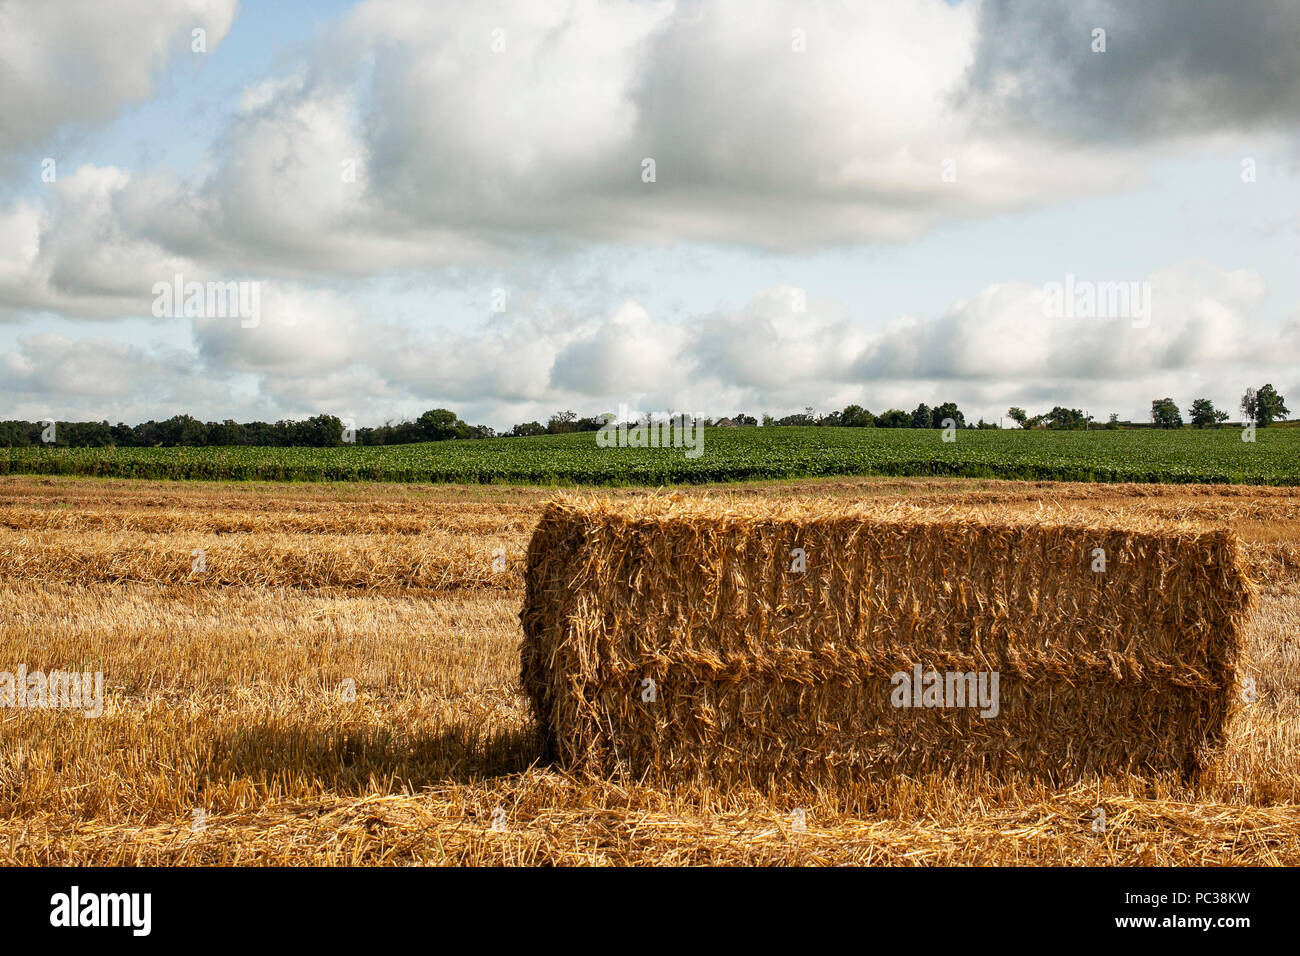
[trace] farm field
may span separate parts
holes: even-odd
[[[1091,779],[1061,790],[1032,780],[924,777],[822,792],[659,790],[627,780],[574,777],[547,765],[518,680],[523,552],[549,489],[500,485],[179,483],[12,476],[0,479],[0,668],[103,670],[107,700],[98,719],[67,711],[0,710],[0,864],[1051,864],[1300,864],[1300,489],[1275,487],[1027,482],[933,478],[853,478],[692,488],[681,493],[719,497],[818,495],[1041,513],[1145,514],[1228,524],[1240,533],[1262,595],[1250,629],[1250,666],[1259,694],[1233,725],[1223,757],[1196,783],[1128,776]],[[806,830],[791,825],[795,809],[806,812]],[[647,494],[618,487],[615,497]],[[1092,829],[1100,807],[1107,826]]]
[[[410,445],[321,448],[0,448],[0,474],[37,474],[176,479],[648,485],[863,475],[902,476],[953,476],[1033,480],[1300,485],[1300,428],[1280,427],[1258,430],[1255,442],[1243,442],[1240,429],[1089,431],[961,430],[950,443],[936,430],[810,427],[706,428],[702,454],[692,459],[680,448],[599,448],[593,432],[523,438],[450,441]]]

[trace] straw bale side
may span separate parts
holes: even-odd
[[[1217,747],[1237,703],[1243,628],[1255,595],[1238,540],[1228,529],[1137,519],[1116,523],[1035,523],[1032,518],[899,506],[846,506],[816,500],[723,502],[671,496],[635,500],[563,497],[547,507],[528,548],[521,678],[554,759],[571,769],[651,780],[703,778],[717,785],[828,785],[878,774],[953,771],[1021,772],[1061,780],[1097,772],[1197,772]],[[895,707],[893,675],[919,667],[924,671],[998,674],[998,713],[985,718],[976,707]],[[1092,570],[1097,547],[1105,550],[1106,571]]]

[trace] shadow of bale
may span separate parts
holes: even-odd
[[[406,785],[414,789],[437,784],[472,781],[521,772],[543,760],[542,743],[535,727],[487,731],[470,720],[451,725],[435,734],[407,735],[400,728],[377,722],[361,722],[331,729],[305,723],[298,725],[253,726],[216,739],[199,775],[213,783],[247,782],[268,787],[281,782],[286,790],[301,790],[305,782],[335,792],[361,793],[373,790],[373,781],[392,780],[394,788]]]

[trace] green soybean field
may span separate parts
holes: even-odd
[[[1073,481],[1300,485],[1300,428],[1259,429],[1251,443],[1236,429],[1071,431],[959,430],[945,442],[940,430],[806,427],[705,428],[701,452],[693,458],[682,448],[598,447],[595,432],[532,437],[465,440],[390,446],[343,446],[331,448],[197,447],[153,448],[0,448],[0,474],[63,475],[159,479],[551,484],[558,485],[657,485],[857,475],[944,476]]]

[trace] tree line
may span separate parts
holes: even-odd
[[[998,428],[996,424],[985,424],[982,419],[977,425],[967,425],[964,415],[955,403],[949,402],[933,407],[921,402],[911,413],[893,408],[877,416],[855,403],[841,410],[818,415],[810,405],[804,411],[779,418],[766,414],[761,417],[763,426],[804,426],[907,428],[943,429],[950,418],[957,428]],[[614,419],[610,414],[580,419],[573,410],[554,414],[545,426],[536,421],[517,425],[505,434],[509,436],[523,436],[597,430]],[[720,418],[684,416],[689,421],[697,421],[706,428],[717,425],[758,426],[759,419],[740,411],[733,416]]]
[[[1152,400],[1150,416],[1151,425],[1160,428],[1179,428],[1188,423],[1197,428],[1217,427],[1228,421],[1230,414],[1215,407],[1211,399],[1195,398],[1188,410],[1188,419],[1186,423],[1178,405],[1170,396]],[[1241,399],[1241,407],[1244,417],[1243,422],[1253,422],[1259,427],[1266,427],[1276,421],[1283,421],[1289,413],[1283,398],[1270,383],[1258,389],[1248,388]],[[1013,406],[1008,409],[1008,416],[1023,428],[1072,429],[1084,430],[1093,427],[1094,418],[1081,410],[1056,406],[1051,411],[1033,416],[1028,415],[1023,408]],[[1112,413],[1103,428],[1112,429],[1134,427],[1134,423],[1120,423],[1117,413]]]
[[[1243,423],[1252,422],[1258,427],[1266,427],[1277,421],[1284,421],[1289,413],[1283,396],[1269,383],[1257,389],[1248,387],[1240,400],[1240,408],[1243,414]],[[1220,425],[1230,418],[1229,412],[1215,408],[1211,400],[1203,397],[1194,400],[1188,411],[1190,423],[1197,428]],[[1179,428],[1185,424],[1179,408],[1171,397],[1152,400],[1151,419],[1155,426],[1163,428]]]
[[[135,425],[64,421],[0,421],[0,448],[43,444],[67,447],[166,447],[191,446],[333,447],[346,444],[391,445],[458,439],[535,436],[598,430],[615,418],[610,414],[582,417],[570,410],[555,412],[544,425],[538,421],[523,422],[500,434],[487,425],[468,425],[449,409],[429,409],[416,419],[350,430],[339,417],[321,414],[307,419],[241,423],[230,420],[206,423],[186,414]],[[910,412],[893,408],[876,415],[856,403],[820,416],[812,408],[779,418],[764,413],[763,426],[802,426],[942,429],[949,426],[970,429],[998,429],[1000,424],[982,420],[970,425],[956,403],[946,402],[932,407],[923,402]],[[1022,428],[1085,429],[1092,427],[1093,417],[1081,410],[1058,406],[1032,417],[1023,408],[1012,406],[1007,415]],[[1289,412],[1282,397],[1270,383],[1257,389],[1248,388],[1240,401],[1243,414],[1260,428],[1285,419]],[[1216,426],[1228,420],[1228,413],[1215,408],[1209,399],[1197,398],[1188,409],[1189,422],[1196,427]],[[1184,426],[1181,410],[1171,397],[1152,401],[1151,422],[1155,427],[1175,428]],[[682,418],[706,425],[758,426],[756,417],[742,412],[728,418]],[[1105,429],[1125,427],[1116,414],[1111,414]]]
[[[369,445],[393,445],[446,440],[528,436],[596,431],[615,417],[610,414],[582,417],[570,410],[555,412],[545,424],[538,421],[523,422],[500,434],[487,425],[468,425],[453,411],[441,408],[427,411],[415,419],[349,430],[338,416],[320,414],[304,420],[282,420],[275,422],[202,421],[184,413],[162,421],[151,420],[134,426],[106,421],[0,421],[0,447],[51,445],[61,447],[206,447],[254,446],[271,447],[334,447],[346,444]],[[813,425],[863,427],[909,427],[942,428],[945,419],[952,418],[958,427],[969,427],[957,406],[949,401],[932,409],[922,402],[911,414],[893,408],[879,417],[856,405],[818,417],[811,409],[778,419],[764,414],[763,425]],[[729,422],[738,425],[758,425],[758,419],[740,412]],[[709,427],[725,419],[702,418],[699,423]]]
[[[460,438],[495,437],[495,432],[486,426],[469,426],[448,409],[435,409],[424,413],[417,420],[349,430],[341,419],[332,415],[319,415],[303,420],[283,420],[275,422],[204,422],[184,414],[161,421],[152,420],[134,426],[102,422],[44,421],[0,421],[0,446],[17,447],[42,444],[66,447],[219,447],[242,446],[281,447],[332,447],[347,444],[376,445],[400,444]]]

